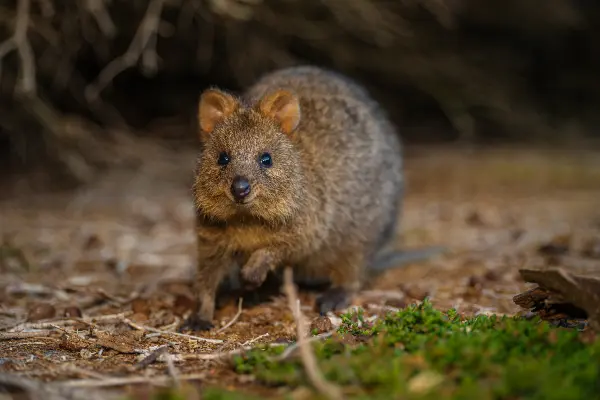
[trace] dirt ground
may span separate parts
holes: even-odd
[[[194,263],[193,209],[189,189],[194,153],[177,151],[135,171],[114,171],[92,186],[68,193],[14,196],[0,204],[0,372],[52,382],[71,389],[85,389],[88,400],[91,388],[116,388],[128,383],[168,384],[171,373],[206,386],[246,387],[256,392],[269,391],[253,383],[251,378],[235,375],[218,354],[256,343],[287,343],[295,339],[295,327],[284,297],[275,291],[245,295],[239,316],[237,293],[225,298],[217,314],[217,328],[199,337],[170,335],[192,305],[186,283]],[[398,245],[410,248],[442,244],[448,250],[445,254],[384,273],[355,300],[372,316],[429,297],[440,309],[453,307],[466,314],[514,314],[520,311],[511,298],[531,286],[520,279],[517,269],[555,263],[596,263],[600,269],[600,259],[590,256],[590,248],[600,247],[600,151],[549,151],[504,148],[492,150],[426,147],[406,149],[407,190]],[[305,314],[312,319],[318,316],[312,309],[315,293],[304,291],[301,298]]]

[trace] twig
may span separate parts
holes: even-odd
[[[95,19],[100,29],[105,36],[109,38],[114,38],[117,32],[117,29],[106,8],[105,0],[85,0],[85,6],[88,11]]]
[[[167,366],[169,374],[173,381],[175,387],[178,388],[181,386],[180,380],[179,378],[179,374],[173,360],[173,356],[171,354],[165,353],[163,357],[166,359]]]
[[[0,44],[0,60],[13,50],[16,50],[20,59],[22,76],[21,77],[21,90],[24,95],[36,95],[35,65],[33,49],[27,38],[27,34],[30,21],[30,14],[31,0],[18,0],[17,7],[15,29],[12,36]]]
[[[367,308],[375,310],[390,312],[395,313],[400,311],[400,309],[399,308],[385,305],[373,304],[370,303],[366,305],[368,307]]]
[[[9,332],[16,332],[28,329],[54,329],[58,326],[62,326],[62,327],[75,325],[79,323],[83,323],[88,325],[108,323],[121,321],[132,312],[125,312],[123,313],[83,318],[75,318],[60,320],[56,320],[39,323],[26,323],[20,324],[10,329]]]
[[[139,325],[130,320],[126,318],[123,318],[122,321],[133,328],[137,330],[143,330],[151,332],[158,333],[164,336],[175,336],[182,337],[194,340],[202,341],[210,343],[223,343],[223,340],[206,338],[181,333],[177,332],[173,332],[165,331],[150,327]]]
[[[55,10],[53,5],[51,1],[49,0],[38,0],[39,6],[43,16],[47,18],[52,18],[55,14]]]
[[[15,294],[38,295],[51,295],[56,297],[61,300],[68,300],[69,296],[64,290],[58,289],[54,289],[43,285],[37,284],[33,284],[23,282],[12,285],[9,285],[6,289],[7,294]]]
[[[134,366],[134,369],[142,369],[147,367],[153,363],[158,360],[161,355],[164,354],[168,347],[168,345],[164,345],[159,347],[153,351],[147,356],[139,362]]]
[[[112,301],[122,306],[131,302],[136,299],[139,295],[137,292],[132,293],[128,298],[120,298],[111,294],[107,293],[104,289],[100,288],[96,290],[96,293],[108,300]]]
[[[40,384],[37,382],[23,377],[1,373],[0,374],[0,386],[10,386],[17,387],[21,389],[27,393],[29,398],[33,400],[43,399],[45,397],[40,392]]]
[[[247,346],[254,343],[259,340],[265,337],[268,337],[269,335],[269,333],[265,333],[259,336],[249,340],[243,343],[242,346]]]
[[[3,347],[3,349],[15,347],[25,346],[40,345],[45,345],[48,343],[44,342],[18,342],[16,343],[10,343],[7,345]],[[49,339],[53,339],[55,338],[51,338]]]
[[[238,303],[238,310],[237,312],[231,320],[224,326],[215,332],[219,333],[223,331],[228,328],[235,323],[242,313],[242,306],[243,298],[240,297]]]
[[[43,331],[20,332],[0,332],[0,340],[7,340],[22,339],[29,338],[46,337],[50,335],[51,331],[49,330],[41,330]]]
[[[245,351],[252,349],[252,346],[245,346],[230,351],[224,352],[219,352],[200,354],[178,354],[174,356],[174,360],[177,361],[204,360],[216,360],[229,357],[235,355],[241,354]]]
[[[288,299],[288,305],[293,314],[296,323],[297,341],[300,351],[300,356],[302,360],[308,379],[317,390],[330,399],[340,400],[344,398],[340,388],[337,386],[327,381],[319,371],[316,359],[305,337],[305,324],[304,317],[300,309],[300,303],[293,280],[293,275],[291,267],[286,267],[284,273],[284,290]]]
[[[59,385],[65,387],[82,387],[86,388],[99,387],[111,387],[140,383],[159,385],[169,384],[173,379],[169,376],[155,376],[151,377],[137,376],[130,376],[132,377],[112,378],[108,378],[103,380],[91,379],[67,380],[69,381],[60,382]],[[195,374],[179,375],[179,381],[202,380],[207,374],[201,373]]]
[[[109,377],[105,375],[96,372],[83,369],[79,366],[70,365],[66,365],[60,368],[66,372],[76,374],[80,376],[97,379],[100,380],[109,379]]]
[[[157,35],[160,22],[160,17],[166,0],[151,0],[144,16],[134,37],[125,53],[111,61],[100,73],[94,83],[89,85],[85,91],[85,98],[91,103],[97,99],[101,91],[109,85],[115,77],[128,68],[133,66],[142,58],[147,69],[157,69],[156,62],[158,57],[154,48],[150,48],[149,44],[154,44],[153,38]],[[151,52],[153,56],[146,54]]]
[[[230,351],[224,352],[218,351],[213,353],[197,354],[178,354],[173,356],[175,361],[205,360],[216,360],[229,357],[243,353],[245,351],[250,350],[255,346],[250,346],[257,341],[265,337],[269,336],[269,333],[265,333],[255,338],[249,340],[243,343],[241,347]]]
[[[281,354],[276,357],[271,358],[272,361],[282,361],[291,355],[299,346],[299,342],[296,342],[285,349],[282,354]],[[333,335],[334,331],[329,331],[331,332],[327,332],[314,336],[313,336],[306,340],[306,343],[308,343],[320,340],[325,339]]]

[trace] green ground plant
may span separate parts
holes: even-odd
[[[491,399],[573,400],[600,398],[600,343],[593,333],[555,327],[538,319],[530,320],[514,317],[482,316],[463,318],[454,310],[443,312],[435,309],[427,300],[372,323],[367,322],[361,311],[342,316],[343,323],[332,338],[311,343],[319,361],[319,366],[327,379],[342,386],[349,399]],[[280,361],[277,357],[284,351],[284,347],[260,347],[234,358],[233,367],[238,374],[253,374],[260,385],[288,388],[291,394],[294,389],[308,385],[299,357],[293,356]],[[244,395],[212,389],[204,398],[219,399],[237,399]]]

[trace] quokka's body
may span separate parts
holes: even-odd
[[[241,277],[247,283],[257,286],[261,284],[269,271],[285,266],[293,266],[299,275],[326,278],[333,284],[317,300],[321,312],[344,307],[361,286],[369,265],[373,263],[378,252],[395,232],[403,185],[401,145],[397,132],[377,103],[356,83],[333,72],[307,66],[279,70],[264,76],[239,98],[217,89],[209,89],[202,94],[199,111],[202,148],[198,159],[193,198],[197,209],[198,266],[195,290],[198,297],[198,313],[194,316],[196,328],[209,328],[213,317],[217,287],[237,263],[241,268]]]

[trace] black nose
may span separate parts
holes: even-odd
[[[247,196],[250,192],[251,186],[247,179],[239,176],[234,178],[231,187],[231,192],[234,197],[238,200],[240,200]]]

